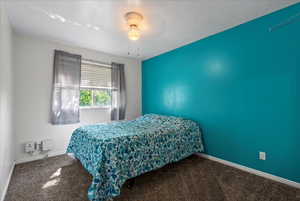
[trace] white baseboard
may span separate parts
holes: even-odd
[[[28,155],[28,157],[21,158],[16,160],[16,164],[18,164],[34,161],[44,159],[48,157],[51,157],[61,155],[66,153],[66,150],[60,150],[56,151],[50,151],[50,152],[46,154],[42,154],[34,155],[35,156]]]
[[[251,168],[235,163],[221,159],[216,157],[201,153],[197,153],[196,155],[197,155],[204,158],[218,162],[223,164],[229,166],[245,171],[250,173],[253,174],[275,181],[300,189],[300,183],[295,182],[281,177],[277,176],[264,172]]]
[[[1,196],[1,197],[0,201],[4,201],[5,197],[7,193],[7,192],[10,182],[13,172],[15,166],[15,162],[13,162],[11,169],[9,173],[8,178],[4,187],[3,192]]]

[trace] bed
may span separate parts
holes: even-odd
[[[150,171],[161,167],[169,163],[178,161],[194,153],[203,151],[203,147],[200,129],[198,125],[194,121],[188,120],[182,118],[152,114],[147,114],[134,120],[84,126],[77,129],[73,132],[67,151],[68,153],[72,153],[82,164],[87,171],[94,177],[88,191],[88,198],[92,201],[105,201],[120,194],[120,190],[125,181],[129,179]]]

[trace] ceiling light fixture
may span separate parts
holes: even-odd
[[[136,12],[129,12],[125,14],[125,18],[129,27],[128,36],[129,39],[132,40],[138,40],[140,37],[141,33],[139,27],[140,23],[143,19],[143,16],[140,14]]]

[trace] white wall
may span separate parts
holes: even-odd
[[[86,59],[98,60],[102,62],[109,63],[113,61],[125,64],[125,70],[127,93],[127,110],[126,119],[132,119],[138,117],[141,112],[141,62],[137,60],[113,56],[99,52],[80,48],[72,47],[40,38],[28,36],[23,34],[18,33],[13,36],[15,53],[14,58],[14,75],[15,111],[15,119],[14,123],[16,136],[16,158],[17,162],[32,160],[42,156],[31,156],[23,152],[23,144],[28,141],[33,141],[50,138],[54,140],[54,149],[50,154],[64,153],[68,144],[72,131],[82,124],[91,124],[101,122],[109,121],[110,117],[109,111],[104,109],[92,110],[81,110],[81,123],[70,125],[52,125],[48,123],[49,119],[50,100],[52,79],[54,49],[64,50],[73,53],[82,55]]]
[[[14,143],[12,127],[12,89],[12,66],[11,57],[12,47],[11,37],[12,33],[7,16],[6,15],[3,4],[0,1],[0,200],[3,198],[9,177],[9,174],[13,166],[14,158]]]

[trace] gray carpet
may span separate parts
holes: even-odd
[[[123,186],[121,195],[113,200],[116,201],[300,201],[300,190],[235,169],[209,160],[203,159],[197,156],[192,156],[188,158],[176,163],[168,165],[160,169],[142,175],[130,181],[134,181],[134,185],[127,185],[133,182],[128,182]],[[92,178],[79,162],[66,155],[64,155],[37,161],[16,165],[5,201],[87,201],[87,190]]]

